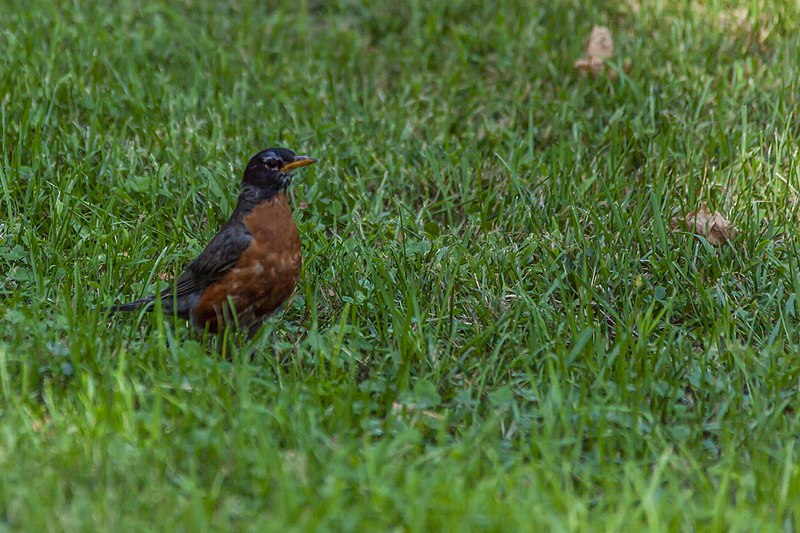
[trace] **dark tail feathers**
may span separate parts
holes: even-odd
[[[151,308],[154,301],[154,297],[148,297],[128,303],[102,308],[104,313],[111,313],[135,311],[145,307]]]

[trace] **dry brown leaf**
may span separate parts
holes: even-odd
[[[747,7],[740,7],[724,10],[718,13],[718,20],[720,29],[725,33],[735,36],[742,36],[761,47],[763,47],[775,24],[775,14],[767,11],[762,10],[758,16],[752,16]],[[695,3],[694,9],[701,16],[705,16],[708,20],[708,10],[701,5]]]
[[[613,55],[613,40],[611,32],[608,28],[601,26],[594,26],[588,38],[584,52],[584,56],[576,60],[573,65],[579,74],[584,74],[589,73],[593,75],[601,75],[605,70],[605,66],[604,61]]]
[[[613,54],[613,41],[611,33],[606,27],[600,26],[594,26],[588,39],[584,55],[589,58],[609,59]]]
[[[738,30],[742,29],[749,30],[750,25],[748,19],[749,12],[747,7],[741,7],[727,11],[721,11],[718,16],[720,24],[724,29],[729,29]]]
[[[720,246],[733,239],[738,232],[732,224],[716,210],[712,214],[705,203],[697,212],[693,211],[689,212],[683,219],[675,217],[670,220],[670,228],[674,230],[678,229],[682,226],[696,234],[705,237],[712,246]]]
[[[418,412],[427,417],[437,420],[443,420],[444,416],[440,414],[430,410],[424,409],[420,410],[411,406],[395,401],[392,405],[392,411],[395,413],[407,413]]]

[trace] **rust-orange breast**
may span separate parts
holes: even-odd
[[[195,325],[216,332],[225,321],[231,318],[228,302],[233,303],[239,325],[245,328],[254,325],[278,308],[293,292],[297,284],[302,262],[299,234],[284,193],[280,193],[271,199],[261,203],[245,216],[243,222],[253,237],[253,241],[233,268],[218,281],[207,288],[192,312]]]

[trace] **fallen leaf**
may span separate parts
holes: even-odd
[[[718,16],[720,24],[723,28],[728,29],[738,30],[742,29],[749,30],[748,11],[748,7],[740,7],[729,11],[721,11]]]
[[[574,62],[573,67],[581,74],[591,73],[593,75],[599,75],[603,73],[604,69],[604,65],[603,61],[597,58],[580,58]]]
[[[758,16],[752,16],[747,7],[740,7],[732,9],[724,10],[718,13],[719,28],[725,33],[735,36],[742,36],[750,40],[763,47],[771,32],[770,28],[774,27],[774,23],[769,13],[762,10]],[[707,11],[698,5],[695,9],[702,15],[706,15]]]
[[[705,203],[697,212],[693,211],[689,212],[684,218],[675,217],[670,220],[670,228],[673,230],[680,229],[682,226],[696,234],[705,237],[712,246],[720,246],[724,244],[735,237],[738,231],[730,222],[716,210],[712,214]]]
[[[600,75],[604,73],[605,69],[605,65],[604,61],[613,55],[613,40],[611,32],[608,28],[601,26],[594,26],[588,38],[584,52],[584,56],[576,60],[573,65],[579,74],[584,74],[589,73],[593,75]],[[613,71],[609,75],[614,76]]]
[[[594,26],[586,44],[585,57],[593,58],[608,59],[613,55],[613,41],[611,33],[606,27],[600,26]]]
[[[440,414],[430,410],[424,409],[420,410],[406,404],[395,401],[392,405],[392,412],[400,414],[407,413],[411,413],[418,412],[426,417],[437,420],[443,420],[444,416]]]

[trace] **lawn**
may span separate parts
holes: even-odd
[[[399,2],[118,1],[60,2],[5,0],[0,21],[0,516],[0,531],[381,531],[796,531],[800,523],[800,244],[797,237],[800,127],[800,5],[789,0],[760,2],[443,0]],[[273,144],[321,159],[294,180],[290,198],[302,237],[304,266],[296,295],[256,339],[252,360],[241,350],[221,356],[220,344],[169,315],[102,316],[97,307],[141,297],[180,272],[229,216],[247,158]],[[706,204],[732,222],[739,234],[721,247],[669,222]],[[603,76],[578,76],[573,67],[594,24],[613,31],[615,49]]]

